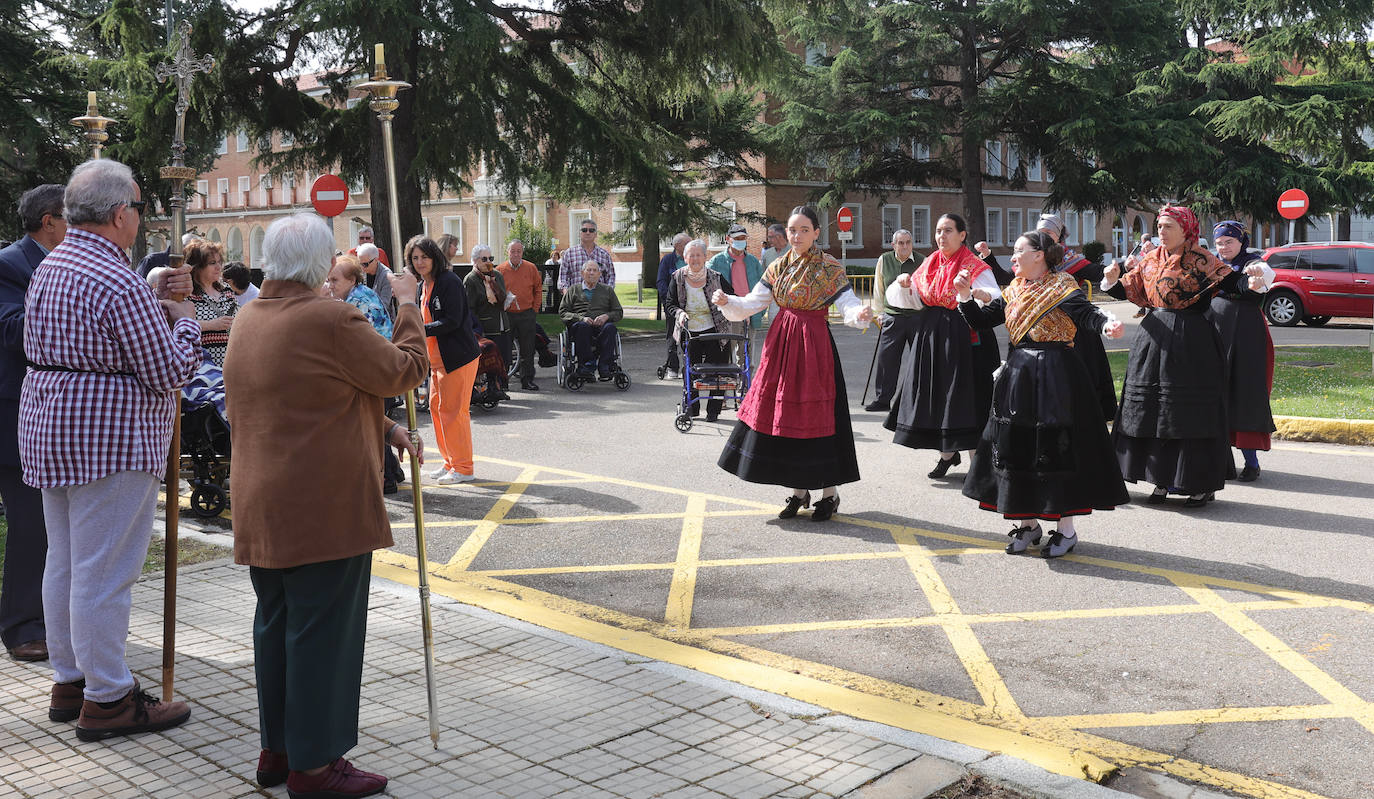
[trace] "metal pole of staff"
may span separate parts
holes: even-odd
[[[209,72],[215,64],[211,56],[195,57],[190,48],[191,25],[183,21],[180,30],[180,40],[173,62],[157,66],[155,74],[160,82],[173,77],[177,86],[176,119],[172,147],[172,163],[160,169],[160,177],[170,181],[172,187],[169,199],[172,226],[169,253],[169,268],[180,269],[183,263],[182,238],[185,232],[184,189],[187,182],[196,179],[196,169],[184,165],[185,144],[184,139],[185,114],[189,107],[189,90],[191,81],[197,72]],[[180,466],[180,420],[178,391],[165,478],[165,524],[164,617],[162,663],[162,698],[165,703],[172,701],[175,670],[175,642],[178,547]],[[184,300],[184,295],[173,299]]]
[[[416,392],[412,389],[406,392],[408,435],[416,450],[410,456],[413,510],[417,553],[418,587],[421,607],[428,708],[429,732],[434,748],[438,749],[440,733],[435,677],[433,635],[430,607],[430,591],[427,573],[427,551],[425,537],[420,465],[417,452],[420,442],[417,427]],[[399,105],[397,97],[399,90],[412,87],[408,82],[388,80],[382,43],[375,45],[375,70],[371,81],[358,84],[352,88],[371,93],[370,106],[381,121],[387,177],[393,268],[398,274],[404,267],[400,230],[392,129],[393,114]]]

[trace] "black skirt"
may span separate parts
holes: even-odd
[[[1143,318],[1131,350],[1120,404],[1112,435],[1122,473],[1129,482],[1144,481],[1190,495],[1219,490],[1235,475],[1228,442],[1223,348],[1218,333],[1203,313],[1205,307],[1195,306],[1180,310],[1155,308]]]
[[[1117,411],[1117,399],[1114,381],[1100,331],[1080,326],[1075,335],[1073,350],[1083,363],[1091,380],[1104,423],[1114,419]]]
[[[995,336],[989,331],[976,331],[980,342],[972,344],[972,331],[958,310],[930,305],[917,313],[914,338],[903,359],[893,406],[884,424],[886,429],[894,431],[894,442],[914,449],[932,449],[944,452],[974,449],[987,420],[992,396],[993,373],[1001,361]]]
[[[1276,430],[1271,410],[1269,377],[1271,373],[1272,346],[1265,319],[1258,302],[1216,296],[1206,314],[1220,336],[1228,381],[1228,422],[1230,431],[1270,433]]]
[[[963,486],[963,494],[978,501],[981,507],[1014,518],[1052,519],[1110,509],[1130,501],[1105,424],[1099,414],[1099,396],[1081,359],[1064,344],[1030,344],[1012,348],[994,386],[991,411]]]
[[[835,391],[834,410],[834,433],[829,436],[814,438],[790,438],[757,432],[741,421],[737,421],[718,461],[721,468],[749,482],[779,485],[794,489],[818,489],[858,481],[860,477],[841,363],[832,336],[830,342],[834,366]]]

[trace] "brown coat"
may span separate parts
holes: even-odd
[[[267,568],[285,568],[355,556],[392,545],[390,522],[383,503],[381,467],[385,434],[390,426],[383,413],[383,397],[398,395],[420,384],[429,370],[420,311],[409,303],[400,306],[391,343],[381,337],[358,309],[348,303],[322,298],[300,283],[270,280],[264,283],[259,297],[238,311],[223,370],[232,440],[232,497],[236,563]]]

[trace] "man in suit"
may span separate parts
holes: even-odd
[[[20,392],[27,366],[23,348],[24,300],[33,272],[51,249],[61,242],[67,232],[63,212],[64,185],[46,184],[27,191],[20,199],[19,212],[25,236],[0,252],[0,489],[8,519],[3,581],[0,591],[0,635],[9,654],[17,660],[36,661],[48,659],[43,612],[42,589],[47,543],[41,492],[23,483],[17,440]]]

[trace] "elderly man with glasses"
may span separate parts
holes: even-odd
[[[389,259],[384,249],[375,246],[374,237],[374,233],[372,228],[367,225],[359,229],[357,236],[357,246],[349,250],[348,254],[357,256],[361,256],[362,250],[365,245],[374,246],[376,250],[376,256],[384,266],[390,268],[390,264]]]
[[[200,330],[189,302],[162,299],[134,272],[125,251],[136,241],[145,202],[128,166],[106,159],[85,162],[73,172],[63,195],[67,234],[35,271],[27,296],[24,347],[30,367],[21,392],[19,444],[25,482],[42,490],[48,540],[43,589],[47,642],[54,675],[49,717],[55,721],[77,720],[77,738],[86,741],[170,728],[190,718],[186,702],[160,702],[142,690],[124,661],[133,586],[142,569],[151,535],[160,484],[164,477],[179,392],[200,363]],[[189,279],[178,287],[189,293]]]
[[[561,292],[581,282],[582,269],[587,261],[595,261],[601,270],[599,282],[614,289],[615,281],[615,267],[610,254],[606,249],[596,244],[597,230],[596,223],[590,219],[582,220],[579,228],[580,234],[579,244],[566,248],[558,259],[560,266],[557,287]]]

